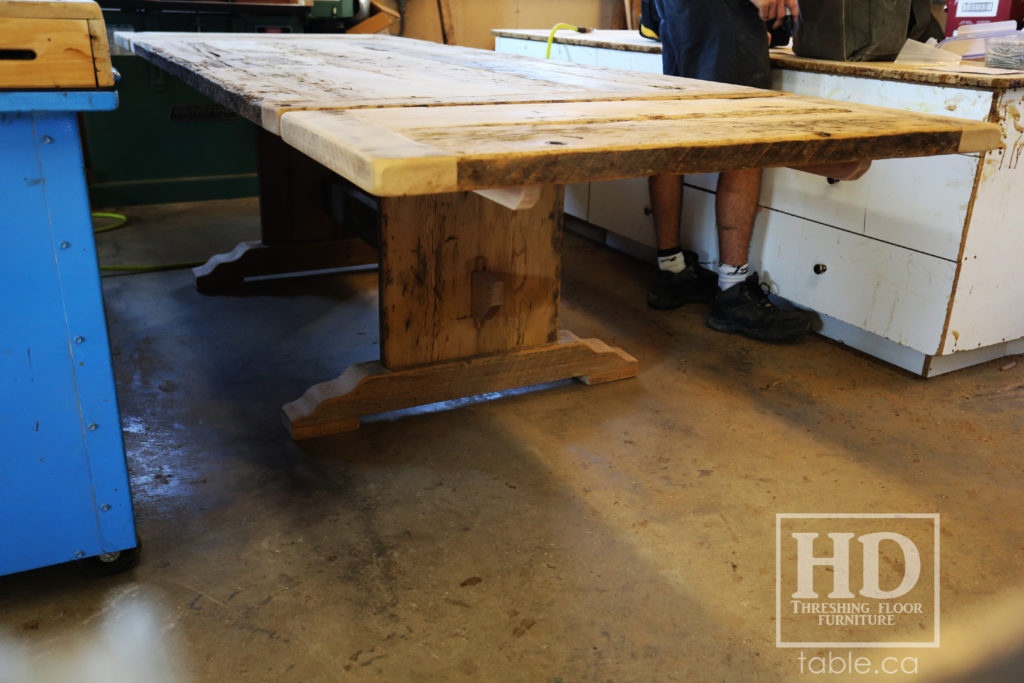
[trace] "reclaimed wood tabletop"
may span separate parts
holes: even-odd
[[[389,36],[124,33],[118,38],[140,55],[271,132],[365,190],[382,197],[676,173],[705,172],[757,167],[833,164],[858,160],[986,151],[1001,144],[998,129],[991,124],[839,102],[730,85],[529,58]]]

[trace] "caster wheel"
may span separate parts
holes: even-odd
[[[142,549],[138,546],[134,548],[99,555],[75,561],[77,568],[87,576],[96,577],[113,575],[127,570],[133,567],[138,563]]]

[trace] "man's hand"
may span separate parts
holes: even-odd
[[[799,13],[799,9],[797,0],[750,0],[758,9],[760,18],[766,22],[774,20],[772,27],[777,28],[780,26],[786,14],[786,8],[789,8],[790,12],[795,19]]]

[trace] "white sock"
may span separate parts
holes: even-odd
[[[660,270],[669,271],[675,273],[682,272],[686,266],[684,256],[681,250],[674,254],[667,256],[658,256],[658,265]]]
[[[723,291],[739,283],[744,282],[749,274],[749,264],[744,264],[740,266],[735,266],[722,263],[717,267],[719,289]]]

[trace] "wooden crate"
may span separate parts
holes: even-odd
[[[105,28],[100,7],[90,0],[0,0],[0,89],[106,88],[114,86],[114,81]]]

